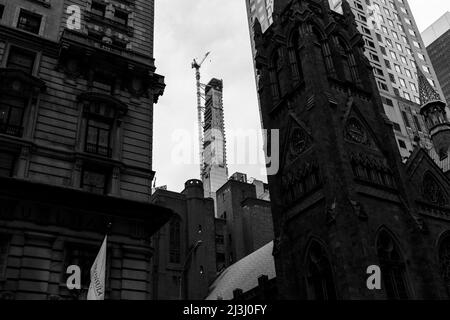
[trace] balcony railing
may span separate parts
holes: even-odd
[[[8,124],[0,123],[0,133],[3,134],[19,137],[22,137],[23,131],[23,127],[19,126],[12,125]]]
[[[107,147],[105,147],[95,144],[90,143],[86,143],[85,150],[85,152],[111,158],[112,156],[112,149]]]

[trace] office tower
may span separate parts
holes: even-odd
[[[426,132],[424,122],[420,114],[420,103],[417,78],[416,64],[423,70],[428,79],[441,95],[442,92],[409,6],[406,0],[348,0],[355,16],[358,29],[362,34],[365,46],[365,53],[373,67],[373,71],[382,97],[385,110],[388,117],[393,123],[393,127],[399,149],[402,157],[407,158],[417,143],[431,149],[430,154],[435,158],[436,154],[432,147],[429,136]],[[256,1],[247,0],[247,7],[250,30],[252,30],[253,23],[256,18],[267,20],[263,10],[259,9],[263,6]],[[335,12],[342,13],[342,0],[328,0],[329,7]],[[255,54],[253,31],[251,31],[252,53]],[[265,29],[260,21],[264,33]]]
[[[90,269],[110,224],[105,299],[151,299],[152,286],[147,280],[151,266],[152,248],[148,241],[153,233],[171,217],[171,211],[150,203],[152,171],[152,137],[153,107],[164,90],[164,78],[155,72],[153,53],[153,26],[154,0],[104,1],[0,0],[0,269],[0,298],[33,299],[85,299],[90,279]],[[66,268],[74,264],[81,268],[81,290],[71,290],[66,285]]]
[[[223,99],[223,81],[214,78],[206,85],[205,92],[204,129],[203,160],[203,167],[202,178],[204,187],[205,197],[212,197],[216,202],[216,192],[228,179],[228,172],[226,160],[226,145],[224,120]]]
[[[438,79],[443,91],[447,103],[450,103],[450,25],[450,12],[447,12],[424,31],[422,33],[422,37]]]

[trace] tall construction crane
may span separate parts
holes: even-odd
[[[201,77],[200,73],[200,69],[202,65],[206,59],[210,54],[210,52],[207,52],[203,59],[199,63],[195,58],[192,63],[192,68],[196,69],[196,77],[197,99],[198,124],[199,151],[200,171],[201,178],[203,174],[204,159],[203,161],[203,125],[202,114],[203,110],[201,98],[202,98],[202,92],[201,94],[202,85],[200,81]]]

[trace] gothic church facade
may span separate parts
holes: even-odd
[[[392,123],[386,117],[370,65],[363,51],[363,40],[356,28],[353,14],[347,1],[343,1],[343,15],[331,11],[326,0],[279,0],[274,2],[274,24],[263,33],[257,21],[254,26],[261,115],[264,129],[280,129],[280,170],[276,175],[268,176],[275,235],[274,253],[280,299],[441,299],[449,297],[450,279],[450,178],[433,161],[423,149],[417,148],[406,162],[402,162],[392,129]],[[372,265],[380,265],[382,277],[382,290],[369,290],[366,285],[367,268]],[[441,120],[448,121],[441,103],[436,110],[434,101],[423,101],[424,105],[432,105],[423,114],[433,130],[436,112],[440,112]],[[434,130],[440,149],[445,149],[445,130]]]

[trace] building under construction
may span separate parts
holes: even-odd
[[[202,178],[204,186],[205,197],[211,197],[216,201],[216,191],[225,184],[228,179],[228,172],[226,160],[226,145],[224,119],[223,106],[223,81],[214,78],[206,85],[205,92],[204,124],[203,133],[203,163]]]

